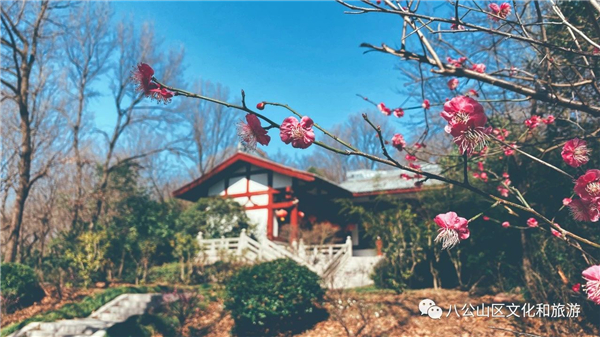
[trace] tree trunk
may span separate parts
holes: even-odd
[[[30,180],[31,158],[32,151],[31,144],[31,131],[27,108],[24,104],[20,106],[21,121],[21,140],[19,164],[19,179],[18,186],[15,192],[16,196],[12,214],[11,225],[11,230],[6,247],[5,262],[20,262],[18,251],[20,240],[21,229],[26,200],[29,194],[30,186]]]

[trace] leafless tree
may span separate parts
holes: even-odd
[[[65,104],[53,95],[58,91],[51,84],[53,73],[48,62],[53,58],[52,49],[45,44],[51,44],[63,30],[53,22],[53,17],[60,15],[59,10],[65,8],[67,3],[40,2],[3,2],[1,6],[2,40],[2,100],[4,121],[18,121],[18,129],[15,130],[20,138],[16,157],[11,154],[7,157],[16,159],[18,167],[17,172],[17,180],[14,184],[14,200],[10,223],[11,227],[6,247],[4,261],[11,262],[17,260],[25,206],[30,191],[35,182],[45,176],[57,157],[60,150],[46,156],[38,155],[51,148],[56,149],[57,144],[52,137],[56,135],[43,128],[54,124],[55,131],[60,119],[54,114],[56,105]],[[18,115],[17,120],[10,116],[14,114]],[[10,136],[10,133],[2,136]]]
[[[237,143],[236,130],[236,123],[241,120],[240,116],[233,114],[231,109],[224,106],[205,101],[186,101],[186,113],[187,127],[190,132],[190,138],[193,150],[188,151],[188,157],[194,162],[196,170],[193,175],[202,175],[214,167],[222,160],[235,152]],[[221,100],[226,101],[230,100],[229,89],[219,83],[213,83],[209,81],[200,80],[195,85],[195,91],[200,92],[213,97],[217,97]]]
[[[97,95],[91,86],[108,67],[110,56],[113,50],[113,43],[110,31],[110,20],[112,13],[108,4],[99,2],[81,3],[78,8],[71,11],[68,21],[71,26],[63,37],[66,74],[65,92],[70,98],[71,104],[65,108],[64,114],[72,133],[72,156],[76,171],[74,179],[75,193],[73,198],[71,219],[72,227],[76,226],[80,218],[86,189],[84,185],[84,165],[95,158],[85,158],[82,152],[82,147],[90,146],[89,132],[90,128],[90,117],[87,110],[88,100]]]
[[[163,132],[170,123],[179,120],[178,110],[176,106],[164,106],[154,105],[150,102],[142,100],[143,96],[133,91],[133,85],[131,79],[131,60],[138,60],[142,62],[151,63],[173,81],[181,82],[183,50],[163,51],[151,25],[145,22],[139,30],[131,21],[125,21],[118,24],[116,28],[116,53],[117,63],[112,70],[111,75],[113,80],[112,87],[115,105],[116,118],[113,130],[110,134],[99,130],[106,142],[106,151],[101,166],[101,174],[96,190],[96,203],[89,226],[91,230],[100,217],[105,199],[105,195],[111,173],[117,168],[143,157],[161,152],[176,146],[179,140],[172,140],[168,133]],[[139,148],[128,147],[132,151],[124,151],[120,144],[127,141],[137,143],[144,140],[129,130],[134,130],[138,127],[148,127],[153,126],[155,131],[154,138],[164,140],[158,148],[143,147]]]

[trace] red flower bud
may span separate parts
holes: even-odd
[[[256,108],[259,110],[263,110],[265,106],[265,103],[263,102],[261,102],[257,104]]]

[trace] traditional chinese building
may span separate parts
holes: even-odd
[[[364,170],[349,172],[345,182],[337,184],[312,173],[295,169],[254,155],[238,152],[204,175],[173,192],[174,197],[194,202],[203,197],[219,196],[233,199],[245,207],[248,217],[257,225],[255,234],[256,238],[279,242],[293,242],[298,236],[299,229],[309,227],[313,224],[327,222],[339,227],[341,241],[348,235],[351,239],[354,255],[370,254],[374,253],[375,243],[365,238],[361,224],[344,223],[339,213],[339,207],[333,200],[341,198],[349,198],[358,203],[367,204],[379,195],[385,194],[400,198],[413,198],[421,189],[414,186],[415,181],[402,179],[399,170],[378,171]],[[426,182],[423,188],[431,187],[434,182]]]

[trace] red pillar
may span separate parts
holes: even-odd
[[[377,254],[378,256],[382,256],[383,255],[382,250],[383,244],[381,239],[378,235],[376,242]]]
[[[293,241],[298,239],[298,209],[297,205],[298,204],[294,205],[291,211],[290,220],[291,231],[290,236],[290,242],[294,242]]]

